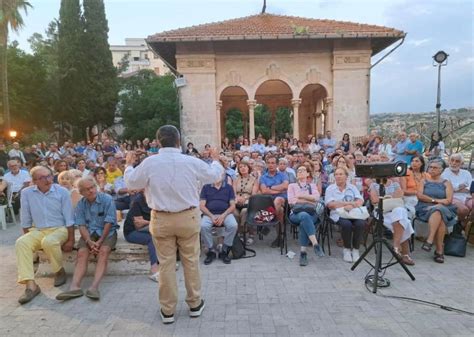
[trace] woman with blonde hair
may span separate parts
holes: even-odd
[[[342,218],[335,209],[339,208],[343,208],[348,212],[354,208],[361,207],[364,201],[360,193],[356,187],[348,182],[349,173],[346,167],[337,167],[334,174],[336,182],[328,187],[325,194],[325,204],[330,210],[330,218],[341,227],[341,233],[343,241],[343,260],[350,263],[357,261],[359,258],[359,248],[362,235],[366,221],[364,220]]]
[[[235,195],[236,207],[234,213],[234,215],[238,222],[240,226],[240,231],[243,231],[244,226],[247,216],[247,212],[248,202],[251,196],[258,193],[258,181],[251,173],[252,169],[250,164],[246,161],[241,161],[237,167],[238,174],[237,178],[233,183],[233,187]],[[254,233],[249,233],[249,236],[247,240],[247,245],[251,245],[253,242],[253,237]]]

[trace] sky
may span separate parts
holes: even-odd
[[[267,0],[267,13],[285,15],[337,20],[380,25],[398,29],[408,33],[404,43],[390,55],[371,70],[371,113],[406,112],[426,112],[435,110],[437,83],[437,67],[434,67],[432,57],[437,51],[442,50],[449,54],[447,66],[442,67],[441,84],[441,109],[448,109],[474,106],[473,99],[474,65],[473,36],[474,1],[468,0]],[[162,31],[256,14],[260,13],[264,0],[105,0],[106,13],[109,25],[109,44],[123,44],[126,37],[145,37]],[[35,32],[43,33],[50,21],[59,16],[60,0],[30,0],[34,8],[28,11],[28,15],[24,16],[25,26],[18,34],[12,33],[9,40],[18,40],[22,49],[29,50],[28,38]],[[393,45],[372,58],[372,64],[390,50]]]

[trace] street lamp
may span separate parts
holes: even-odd
[[[438,76],[437,97],[436,109],[437,115],[437,130],[438,136],[440,133],[440,106],[441,108],[440,96],[441,86],[440,88],[441,76],[441,67],[447,65],[447,59],[449,55],[446,52],[442,51],[438,51],[433,57],[433,66],[438,66]]]
[[[9,133],[9,135],[12,140],[16,138],[17,136],[17,131],[13,130],[10,130]]]

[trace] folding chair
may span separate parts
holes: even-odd
[[[255,221],[255,216],[258,211],[267,209],[269,207],[274,207],[273,198],[269,195],[254,195],[250,197],[247,210],[247,218],[244,224],[244,248],[246,243],[246,238],[247,226],[249,225],[257,228],[257,232],[261,241],[263,237],[262,229],[266,227],[276,226],[280,223],[275,214],[275,219],[271,221],[267,222],[259,222]],[[282,256],[283,254],[283,248],[287,254],[286,225],[285,219],[281,225],[282,229],[279,234],[280,246],[280,250]],[[284,215],[287,211],[287,203],[285,203]]]
[[[14,211],[12,203],[13,198],[12,183],[8,182],[7,187],[7,202],[6,209],[9,210],[11,218],[12,218],[14,224],[17,225],[16,217]]]

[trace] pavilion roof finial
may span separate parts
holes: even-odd
[[[262,9],[261,14],[265,14],[266,8],[266,0],[263,0],[263,5]]]

